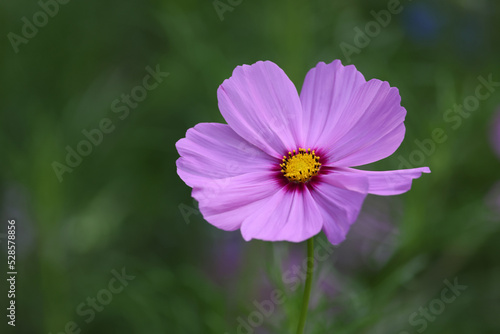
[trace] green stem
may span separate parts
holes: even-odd
[[[303,334],[304,329],[307,315],[309,301],[311,292],[313,272],[314,268],[314,259],[313,255],[314,251],[314,244],[313,237],[307,240],[307,271],[306,280],[303,297],[301,313],[300,314],[299,323],[297,329],[297,334]]]

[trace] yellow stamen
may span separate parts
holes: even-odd
[[[310,180],[314,176],[318,174],[321,164],[319,161],[320,157],[316,155],[314,150],[308,149],[299,148],[297,153],[294,149],[293,152],[288,152],[288,157],[283,155],[282,163],[280,164],[282,173],[289,180],[295,182],[299,182],[304,183]]]

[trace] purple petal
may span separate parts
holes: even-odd
[[[332,168],[318,175],[318,183],[326,183],[335,187],[347,190],[363,193],[368,193],[369,186],[368,179],[364,175],[352,173],[350,168]]]
[[[312,142],[314,147],[321,147],[324,151],[324,158],[331,164],[338,166],[357,166],[380,160],[392,154],[399,146],[404,138],[405,128],[403,122],[407,111],[400,104],[401,100],[398,89],[394,87],[390,87],[388,83],[375,79],[366,82],[361,73],[353,66],[342,66],[339,60],[327,65],[321,62],[307,74],[300,96],[305,115],[304,119],[309,119],[309,125],[311,129],[307,137],[307,143]]]
[[[252,239],[258,239],[270,241],[280,241],[301,242],[319,233],[323,223],[322,217],[318,206],[313,199],[311,192],[307,187],[291,190],[284,187],[266,201],[263,201],[254,214],[245,219],[241,227],[241,231],[244,239],[248,241]]]
[[[258,212],[269,202],[271,196],[277,193],[282,187],[281,183],[275,179],[275,172],[255,172],[222,179],[211,180],[207,179],[198,185],[193,187],[192,196],[198,201],[200,210],[205,220],[218,228],[225,230],[235,230],[241,227],[244,220]]]
[[[322,182],[318,182],[313,191],[313,197],[320,209],[323,220],[323,229],[329,241],[333,244],[338,244],[345,240],[347,234],[350,227],[356,220],[366,195],[368,185],[365,177],[351,173],[351,175],[336,172],[322,176]],[[339,187],[338,184],[343,184],[343,187]],[[357,189],[357,191],[349,190],[350,189]]]
[[[387,171],[366,171],[349,168],[343,169],[361,175],[366,176],[368,180],[369,186],[368,192],[371,194],[382,195],[395,195],[404,193],[411,189],[412,180],[420,177],[424,173],[431,173],[430,169],[427,167],[421,167],[421,168]]]
[[[228,125],[215,123],[201,123],[187,131],[186,138],[181,139],[176,143],[176,147],[181,157],[177,161],[177,171],[182,180],[189,186],[194,187],[210,180],[222,179],[251,172],[266,171],[275,166],[278,162],[262,151],[249,143],[236,134]]]
[[[302,144],[300,121],[302,109],[296,88],[283,71],[275,64],[269,61],[262,62],[260,61],[252,65],[238,66],[233,72],[232,77],[224,81],[217,91],[219,106],[222,115],[234,131],[249,142],[271,155],[278,157]]]
[[[304,116],[303,118],[304,128],[309,129],[306,135],[307,143],[313,147],[317,147],[319,143],[323,143],[322,137],[330,135],[336,125],[342,120],[343,114],[349,112],[348,108],[354,94],[366,81],[362,74],[352,65],[343,67],[339,59],[329,64],[319,63],[307,73],[300,95]]]
[[[275,179],[276,172],[272,170],[280,162],[239,137],[228,125],[213,123],[202,123],[187,131],[186,137],[176,143],[177,150],[181,156],[177,161],[177,170],[179,175],[184,182],[193,188],[192,196],[198,201],[200,210],[206,221],[223,230],[234,230],[239,228],[244,218],[254,212],[258,207],[258,202],[270,196],[283,186]]]

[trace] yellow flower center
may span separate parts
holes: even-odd
[[[294,149],[293,152],[288,152],[288,156],[283,156],[282,162],[280,165],[281,167],[281,171],[286,178],[291,181],[304,183],[310,180],[314,176],[318,174],[321,164],[319,161],[320,157],[315,155],[315,151],[310,149],[306,150],[302,148],[299,148],[297,153]]]

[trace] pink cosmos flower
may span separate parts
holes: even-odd
[[[401,99],[397,88],[377,79],[367,81],[353,65],[344,66],[337,60],[329,64],[320,63],[307,74],[300,95],[285,73],[274,63],[267,61],[237,67],[230,78],[224,81],[217,91],[219,108],[227,124],[201,123],[187,131],[186,136],[175,144],[180,156],[177,162],[177,171],[182,180],[193,189],[192,195],[199,203],[199,208],[204,218],[215,227],[225,230],[240,229],[244,240],[258,239],[270,241],[302,242],[323,230],[331,243],[338,244],[344,240],[351,224],[355,221],[367,194],[392,195],[404,193],[410,189],[412,180],[431,171],[427,167],[403,170],[374,172],[350,168],[380,160],[394,153],[403,140],[405,132],[404,122],[406,111],[400,104]]]

